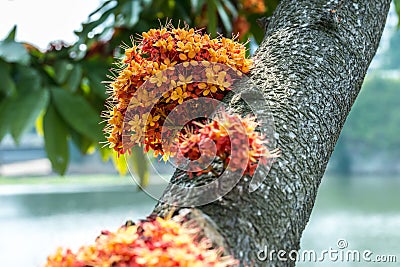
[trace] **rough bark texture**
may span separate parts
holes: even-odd
[[[265,38],[254,57],[256,66],[251,75],[253,80],[265,94],[271,108],[275,121],[277,145],[282,151],[282,155],[273,166],[262,186],[250,194],[248,188],[248,179],[243,178],[231,192],[218,201],[197,208],[207,215],[210,227],[216,229],[210,237],[219,240],[218,235],[223,236],[227,245],[234,256],[243,262],[257,266],[294,266],[294,262],[280,261],[275,258],[269,261],[257,261],[257,251],[267,246],[269,250],[298,250],[302,233],[309,219],[321,179],[342,127],[361,86],[368,67],[376,51],[387,16],[390,0],[369,0],[345,1],[336,14],[341,18],[338,27],[331,18],[329,9],[335,9],[337,2],[333,1],[302,0],[298,1],[282,0],[268,25]],[[197,179],[188,179],[182,176],[179,183],[196,184]],[[155,211],[162,214],[168,207],[159,204]],[[231,107],[239,112],[244,110],[236,101]],[[221,240],[216,244],[225,245]]]

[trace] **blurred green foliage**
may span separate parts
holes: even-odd
[[[106,88],[102,81],[106,80],[115,57],[119,57],[123,54],[119,47],[123,43],[131,44],[131,37],[153,28],[157,28],[171,19],[171,23],[176,26],[188,25],[192,27],[202,28],[213,36],[219,33],[229,37],[234,32],[241,31],[240,40],[254,39],[259,42],[263,39],[263,30],[257,26],[256,18],[272,14],[278,2],[277,0],[266,0],[265,4],[267,8],[263,15],[244,8],[245,1],[227,0],[139,0],[132,1],[123,0],[107,0],[102,2],[98,9],[89,14],[87,22],[83,23],[81,29],[75,32],[78,38],[75,44],[67,44],[61,41],[50,43],[47,50],[43,51],[29,44],[15,41],[16,27],[11,30],[9,34],[0,44],[0,132],[0,141],[9,132],[18,144],[22,135],[36,124],[37,131],[44,136],[46,152],[54,170],[63,175],[67,169],[70,157],[68,142],[73,142],[84,155],[98,149],[105,161],[114,156],[115,167],[123,174],[127,171],[124,157],[117,158],[111,150],[104,146],[105,139],[102,129],[105,125],[102,121],[100,114],[105,108]],[[144,185],[149,177],[142,151],[137,149],[131,159],[139,163],[132,165],[140,175]]]
[[[0,140],[7,134],[11,134],[17,144],[20,140],[21,136],[36,124],[36,130],[44,136],[46,151],[54,170],[63,175],[67,169],[70,157],[69,153],[68,142],[73,142],[83,154],[98,150],[105,161],[112,157],[116,167],[122,174],[127,172],[124,156],[117,159],[115,152],[104,146],[105,139],[102,129],[105,125],[100,115],[104,108],[106,97],[106,88],[103,82],[106,78],[115,59],[123,54],[119,46],[123,43],[130,44],[132,38],[151,28],[157,28],[171,19],[171,23],[176,26],[186,25],[203,29],[213,36],[220,34],[227,36],[240,32],[240,39],[245,41],[249,38],[259,43],[263,37],[263,30],[256,23],[257,17],[270,16],[278,4],[279,0],[264,0],[266,12],[253,11],[245,7],[251,0],[104,0],[99,7],[88,16],[88,21],[82,24],[81,29],[75,32],[78,38],[75,44],[67,44],[61,41],[50,43],[47,50],[43,51],[29,44],[15,41],[16,27],[12,29],[7,37],[0,42]],[[383,83],[386,87],[380,91],[365,88],[366,96],[355,110],[361,110],[348,120],[354,123],[352,130],[344,133],[348,138],[372,142],[378,147],[380,143],[379,138],[383,131],[393,139],[390,145],[398,145],[396,136],[397,126],[389,127],[380,124],[381,119],[375,109],[379,109],[379,103],[393,102],[394,87],[398,86],[398,81],[374,80],[370,78],[365,85],[376,88],[383,88]],[[135,151],[131,160],[141,163],[133,165],[145,185],[148,178],[148,172],[144,161],[144,156],[140,149]],[[398,67],[400,56],[397,49],[396,59],[391,64]],[[394,0],[398,13],[400,13],[400,0]],[[399,119],[397,109],[391,115]],[[398,34],[394,42],[399,43]]]

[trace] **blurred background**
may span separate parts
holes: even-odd
[[[104,108],[106,86],[100,82],[106,80],[115,57],[120,57],[123,52],[118,46],[122,43],[131,44],[130,36],[166,23],[166,18],[171,18],[174,25],[186,23],[206,30],[214,36],[222,32],[226,37],[238,32],[240,40],[249,40],[249,53],[253,53],[264,34],[255,19],[272,13],[279,1],[189,0],[182,1],[140,0],[135,1],[111,0],[107,1],[91,0],[82,1],[38,0],[2,0],[0,4],[0,151],[0,260],[1,266],[42,266],[48,256],[60,246],[76,249],[81,245],[91,243],[102,229],[114,230],[129,219],[137,220],[149,214],[156,202],[137,187],[126,167],[125,158],[117,158],[104,144],[100,114]],[[359,96],[347,120],[321,185],[315,208],[302,240],[302,249],[322,250],[337,247],[337,240],[346,239],[349,249],[372,250],[374,254],[397,255],[397,263],[369,263],[368,266],[399,266],[400,258],[400,128],[400,34],[395,4],[391,9],[378,52],[371,65]],[[156,192],[164,189],[155,172],[145,164],[133,164],[133,168],[141,170],[140,182]],[[364,263],[344,262],[325,262],[321,263],[300,263],[299,266],[364,266]],[[160,164],[155,160],[159,172],[166,176],[172,173],[172,168]],[[145,155],[139,154],[129,161],[141,162]]]

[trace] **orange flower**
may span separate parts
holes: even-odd
[[[212,70],[213,74],[208,83],[197,83],[192,81],[205,78],[203,72],[177,75],[174,80],[168,81],[165,72],[173,71],[174,66],[182,63],[186,66],[196,66],[200,62],[213,62],[226,65],[243,73],[249,72],[252,61],[246,58],[246,47],[232,39],[221,37],[214,39],[193,29],[183,28],[173,28],[169,26],[158,29],[152,29],[142,34],[142,40],[125,50],[125,56],[119,64],[122,68],[115,79],[110,85],[111,96],[107,121],[108,125],[106,129],[108,135],[107,139],[111,147],[121,154],[126,152],[134,143],[122,146],[123,122],[128,113],[131,118],[135,118],[135,114],[142,118],[144,112],[149,112],[148,108],[153,107],[158,112],[153,114],[158,121],[152,120],[141,130],[132,126],[138,123],[130,124],[132,132],[131,140],[144,140],[144,149],[152,149],[163,156],[166,152],[156,136],[161,130],[156,131],[155,127],[160,127],[170,112],[188,98],[196,98],[204,96],[221,100],[224,95],[231,85],[223,71],[219,75],[217,70]],[[155,86],[147,89],[137,91],[147,80]],[[164,86],[172,86],[170,92],[163,91]],[[155,92],[161,92],[160,96]]]
[[[210,240],[197,236],[200,230],[196,228],[192,222],[185,222],[184,216],[179,215],[171,218],[150,217],[146,220],[140,221],[136,224],[128,224],[119,228],[116,232],[102,231],[101,235],[97,238],[94,244],[81,247],[75,254],[70,250],[57,249],[56,253],[48,257],[46,267],[74,267],[97,266],[114,266],[118,267],[129,266],[143,267],[170,266],[199,266],[219,267],[238,266],[238,262],[230,256],[222,256],[222,249],[212,249]]]

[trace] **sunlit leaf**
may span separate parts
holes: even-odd
[[[113,163],[116,169],[119,173],[119,174],[123,176],[127,174],[128,172],[128,168],[127,164],[125,160],[125,155],[117,155],[119,154],[115,151],[113,151],[113,155],[112,157]]]
[[[66,90],[56,87],[52,87],[51,91],[53,100],[57,110],[65,121],[74,129],[78,132],[86,136],[92,140],[97,142],[103,139],[102,128],[100,124],[100,116],[86,100],[80,95],[73,94]]]
[[[135,146],[131,149],[132,153],[133,154],[129,155],[128,154],[127,160],[131,163],[129,164],[133,169],[133,170],[140,180],[140,185],[143,187],[147,186],[149,182],[149,177],[150,175],[148,163],[147,156],[143,151],[143,147]]]
[[[62,175],[64,174],[67,168],[69,160],[69,152],[67,136],[67,129],[65,124],[53,105],[50,104],[44,117],[43,121],[44,135],[45,147],[48,157],[51,162],[53,170]]]

